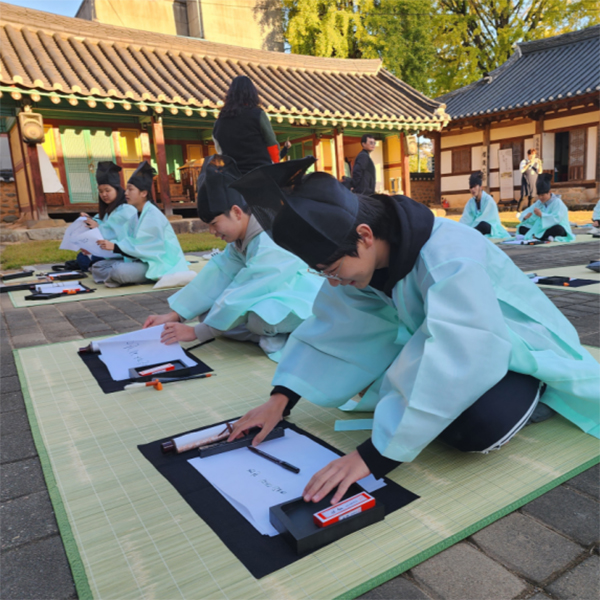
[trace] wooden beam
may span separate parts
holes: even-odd
[[[430,139],[432,139],[434,147],[434,199],[435,204],[441,204],[441,132],[433,132],[430,135]]]
[[[317,160],[315,164],[315,171],[325,171],[323,143],[322,139],[318,136],[316,134],[313,138],[313,143],[314,155]]]
[[[38,153],[37,144],[27,144],[27,152],[30,165],[33,190],[38,220],[49,219],[44,192]]]
[[[488,122],[485,126],[483,133],[483,144],[485,156],[485,163],[483,164],[484,186],[485,191],[488,193],[490,192],[490,176],[489,172],[490,158],[490,123]]]
[[[404,195],[410,197],[411,193],[410,170],[410,157],[408,153],[408,146],[406,133],[402,133],[401,145],[402,159],[402,186]]]
[[[173,212],[171,204],[170,188],[167,170],[166,152],[164,138],[164,134],[161,117],[152,116],[152,130],[156,161],[157,161],[161,201],[165,216],[172,216]]]
[[[344,175],[345,171],[344,151],[343,136],[343,131],[335,127],[334,132],[335,158],[336,164],[337,177],[340,182]]]

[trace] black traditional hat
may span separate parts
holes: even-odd
[[[197,181],[197,206],[199,219],[207,222],[218,215],[229,211],[235,205],[245,208],[247,205],[242,195],[234,189],[230,188],[229,184],[239,179],[241,174],[234,159],[230,157],[216,154],[207,158],[204,162]]]
[[[472,173],[469,178],[469,188],[472,188],[478,185],[481,186],[483,182],[483,178],[482,173],[481,171],[477,171]]]
[[[316,160],[313,156],[256,168],[229,186],[241,192],[262,227],[278,245],[298,256],[312,267],[323,264],[332,256],[354,228],[359,205],[358,197],[330,175],[319,171],[306,176],[305,172]]]
[[[548,173],[542,173],[537,177],[536,184],[536,190],[538,195],[543,194],[550,192],[553,175]]]
[[[153,183],[153,178],[156,172],[147,161],[143,161],[131,176],[127,182],[133,185],[142,191],[146,191],[151,192]]]
[[[121,184],[120,175],[121,167],[110,161],[102,161],[97,164],[96,179],[98,185],[109,185],[115,188],[120,188]]]

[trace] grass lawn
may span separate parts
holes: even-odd
[[[34,241],[9,245],[5,247],[0,257],[0,266],[3,270],[38,264],[59,264],[76,258],[76,252],[65,250],[59,250],[60,241]],[[224,249],[226,243],[206,232],[181,234],[177,235],[184,253],[210,250],[214,248]]]

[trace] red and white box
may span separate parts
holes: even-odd
[[[374,507],[376,503],[376,499],[364,491],[343,501],[331,507],[318,512],[313,515],[314,523],[319,527],[325,527],[338,522],[344,519],[360,513]]]
[[[165,363],[167,364],[160,365],[143,371],[139,371],[139,375],[143,377],[156,374],[175,370],[175,366],[171,363]]]

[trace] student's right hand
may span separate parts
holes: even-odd
[[[227,441],[232,441],[242,436],[250,429],[254,427],[260,427],[261,431],[253,438],[252,446],[258,446],[264,439],[283,418],[283,414],[288,402],[288,398],[282,394],[277,393],[272,395],[267,402],[251,410],[234,424],[232,432]]]
[[[188,341],[192,341],[196,340],[196,335],[193,327],[180,323],[166,323],[161,335],[161,341],[163,344],[170,345],[177,342]]]
[[[179,315],[173,311],[163,315],[152,315],[147,318],[143,326],[143,329],[163,324],[170,322],[179,322]]]
[[[523,217],[523,220],[526,220],[530,218],[532,213],[529,213]]]

